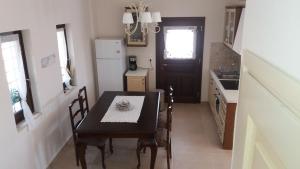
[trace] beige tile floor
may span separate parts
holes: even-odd
[[[172,169],[230,169],[231,155],[231,151],[221,149],[221,145],[217,136],[215,123],[211,114],[208,104],[205,103],[201,104],[175,104],[172,137],[173,150]],[[137,162],[135,151],[136,145],[136,139],[113,139],[114,149],[114,154],[110,154],[107,149],[106,160],[107,169],[135,169]],[[53,162],[48,169],[80,169],[76,165],[72,140],[70,140]],[[101,158],[99,150],[92,147],[88,147],[86,157],[88,165],[88,169],[101,169]],[[158,152],[155,168],[158,169],[167,169],[166,160],[166,155],[165,150],[161,149]],[[148,149],[146,154],[141,154],[142,164],[141,169],[148,169],[150,160],[150,150]]]

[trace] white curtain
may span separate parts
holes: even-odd
[[[64,31],[64,29],[59,29],[57,32],[58,45],[59,53],[60,64],[61,70],[63,81],[64,82],[68,83],[71,79],[71,78],[67,69],[67,62],[68,62],[66,41]]]
[[[23,62],[20,45],[19,43],[19,39],[18,35],[10,35],[2,38],[1,37],[1,42],[11,42],[15,43],[14,45],[16,48],[17,49],[15,53],[14,54],[17,62],[17,66],[16,66],[18,70],[16,70],[17,81],[18,85],[18,89],[21,99],[21,103],[25,119],[25,120],[29,127],[29,129],[33,129],[36,125],[32,112],[28,104],[27,103],[27,88],[26,79],[25,75]]]

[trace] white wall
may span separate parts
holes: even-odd
[[[247,0],[246,5],[245,22],[243,36],[243,48],[251,51],[274,65],[292,77],[299,81],[300,79],[300,52],[299,48],[300,40],[300,22],[299,18],[300,14],[299,5],[300,7],[300,1],[296,0],[287,0],[283,1],[277,0]],[[235,143],[232,169],[238,169],[242,168],[243,156],[242,145],[244,144],[243,133],[235,133]],[[246,121],[248,115],[243,112],[237,112],[237,120],[242,121]],[[237,128],[241,131],[245,131],[246,124],[239,123],[235,128]]]
[[[265,0],[261,1],[257,0],[249,0],[247,3],[247,10],[246,15],[244,35],[244,39],[243,44],[245,48],[255,52],[257,54],[277,66],[284,71],[298,79],[300,79],[300,52],[299,48],[300,40],[300,34],[299,30],[300,26],[300,11],[297,7],[300,3],[299,1],[295,0],[279,1]]]
[[[67,107],[71,100],[76,97],[77,91],[74,91],[67,95],[63,94],[59,63],[59,58],[55,57],[55,63],[46,68],[41,68],[41,58],[53,54],[58,55],[56,32],[56,25],[65,23],[69,25],[74,50],[71,57],[74,58],[73,62],[76,66],[77,82],[78,86],[86,85],[88,90],[90,104],[92,105],[95,100],[95,88],[93,74],[91,48],[91,35],[89,9],[89,1],[83,0],[28,0],[24,1],[20,0],[0,0],[0,32],[4,32],[16,30],[25,30],[25,36],[28,64],[33,86],[35,101],[35,106],[39,112],[36,118],[37,125],[35,129],[30,131],[26,127],[18,129],[15,124],[11,106],[10,107],[9,94],[2,59],[0,59],[0,103],[1,107],[0,118],[0,147],[1,151],[0,156],[1,169],[40,169],[45,168],[56,155],[60,149],[71,135],[71,132]]]
[[[160,11],[163,17],[206,17],[205,39],[203,59],[202,92],[202,101],[207,101],[209,72],[208,74],[209,66],[209,58],[210,44],[213,42],[222,42],[224,19],[225,5],[229,0],[155,0],[148,0],[151,11]],[[124,32],[122,22],[122,15],[124,11],[124,7],[129,4],[130,0],[113,0],[109,1],[105,0],[93,0],[93,4],[95,31],[96,37],[123,37]],[[154,68],[156,63],[155,57],[155,35],[150,33],[148,47],[132,47],[128,48],[128,55],[137,55],[138,59],[138,65],[144,67],[149,67],[149,60],[151,57]],[[155,88],[156,84],[155,69],[150,72],[150,89]]]

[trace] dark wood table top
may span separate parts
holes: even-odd
[[[82,122],[77,129],[78,137],[87,137],[92,136],[120,138],[153,138],[156,132],[157,126],[159,107],[159,92],[122,92],[106,91],[97,101],[88,114]],[[112,122],[114,123],[101,122],[101,120],[104,116],[107,111],[113,100],[117,95],[130,96],[145,96],[143,105],[138,123],[124,123]]]

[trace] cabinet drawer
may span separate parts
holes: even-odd
[[[219,137],[222,144],[223,144],[224,140],[224,131],[223,131],[219,128],[218,127],[217,132]]]
[[[146,81],[145,77],[134,77],[131,76],[127,77],[127,90],[130,91],[144,91],[142,92],[146,91]]]
[[[224,120],[225,120],[225,119],[227,112],[227,105],[223,103],[221,104],[220,117],[221,115]]]

